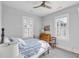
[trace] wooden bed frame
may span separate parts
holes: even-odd
[[[1,40],[0,44],[4,43],[4,36],[5,36],[4,32],[4,28],[2,28],[1,31],[2,31],[1,36]]]

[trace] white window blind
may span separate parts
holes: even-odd
[[[33,37],[33,19],[29,17],[24,16],[23,19],[23,36],[24,38],[29,37]]]

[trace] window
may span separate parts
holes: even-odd
[[[66,40],[67,40],[69,36],[68,27],[69,23],[68,25],[68,14],[66,14],[55,18],[56,30],[56,35],[57,39]]]
[[[24,16],[23,19],[23,37],[25,38],[29,37],[33,37],[33,19],[29,17]]]

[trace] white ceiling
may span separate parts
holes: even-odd
[[[10,6],[14,8],[17,8],[29,13],[34,14],[41,17],[44,16],[45,16],[52,13],[63,9],[73,5],[79,3],[78,1],[49,1],[47,4],[53,8],[51,9],[44,8],[42,7],[34,9],[34,8],[32,7],[37,6],[41,4],[41,1],[6,1],[8,2],[3,2],[3,4]]]

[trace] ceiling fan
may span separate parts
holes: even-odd
[[[42,3],[38,6],[32,7],[35,8],[43,7],[46,8],[51,9],[51,7],[47,5],[46,6],[47,1],[42,1]]]

